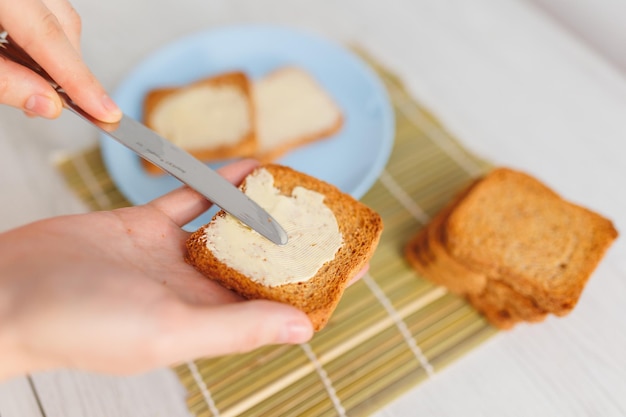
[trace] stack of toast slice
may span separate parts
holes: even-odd
[[[429,224],[414,235],[405,248],[406,259],[419,273],[436,284],[445,286],[452,292],[463,296],[494,325],[502,329],[508,329],[520,322],[540,322],[550,313],[560,316],[568,314],[575,306],[589,278],[618,234],[611,221],[596,213],[565,200],[537,179],[525,173],[506,168],[497,168],[471,184],[433,218]]]

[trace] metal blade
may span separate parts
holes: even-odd
[[[161,168],[192,188],[224,210],[274,243],[282,245],[287,243],[288,239],[285,231],[273,217],[236,187],[226,180],[216,172],[184,150],[163,138],[139,122],[125,115],[119,122],[114,124],[104,123],[94,119],[79,108],[68,106],[69,109],[97,127],[101,131]]]

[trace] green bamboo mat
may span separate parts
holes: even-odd
[[[305,345],[265,347],[250,353],[196,360],[176,367],[175,371],[188,391],[187,405],[195,416],[365,416],[377,410],[411,388],[424,381],[498,332],[462,299],[424,280],[411,269],[403,258],[403,246],[452,196],[472,179],[490,169],[489,165],[464,150],[438,122],[413,99],[394,75],[370,61],[387,87],[396,114],[396,134],[393,151],[385,169],[362,201],[378,211],[384,219],[385,228],[367,276],[348,289],[326,328]],[[104,168],[98,148],[62,161],[58,166],[70,185],[92,209],[108,209],[129,205],[113,183]]]

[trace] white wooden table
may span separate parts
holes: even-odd
[[[84,19],[84,57],[110,91],[144,56],[172,38],[217,25],[252,22],[287,24],[311,30],[341,41],[358,44],[401,77],[418,100],[429,108],[468,148],[495,163],[523,169],[538,176],[570,200],[589,206],[611,218],[623,235],[626,230],[626,76],[595,51],[524,0],[391,0],[387,2],[362,0],[180,0],[169,2],[113,0],[104,1],[74,0],[74,5]],[[567,317],[531,326],[522,326],[498,336],[380,411],[377,416],[458,415],[505,416],[535,415],[564,416],[622,416],[626,414],[626,248],[623,237],[617,241],[589,283],[577,308]],[[28,119],[16,110],[0,106],[0,230],[5,230],[36,219],[87,210],[64,185],[51,163],[55,156],[87,147],[97,140],[95,131],[68,115],[54,121]],[[155,416],[187,416],[182,389],[169,369],[130,378],[119,378],[58,371],[0,383],[0,417]],[[626,16],[626,1],[604,2]],[[586,27],[580,33],[593,33],[593,27]]]

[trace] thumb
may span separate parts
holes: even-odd
[[[178,322],[177,328],[168,335],[164,335],[164,344],[160,346],[164,355],[172,358],[172,362],[194,358],[247,352],[262,346],[274,344],[295,344],[307,342],[313,335],[313,327],[306,314],[295,308],[281,303],[262,300],[252,300],[216,306],[188,306],[188,312]]]
[[[0,98],[0,102],[21,109],[30,115],[37,115],[42,117],[51,118],[58,117],[62,109],[62,104],[57,94],[46,81],[31,71],[15,63],[4,59],[0,59]]]

